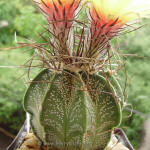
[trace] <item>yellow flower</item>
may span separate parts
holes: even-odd
[[[145,17],[150,14],[150,0],[91,0],[94,7],[98,15],[107,21],[111,20],[109,19],[115,20],[117,17],[119,21],[120,22],[124,24],[139,18],[144,17]]]
[[[140,18],[143,17],[147,17],[150,13],[150,0],[90,0],[90,9],[89,13],[91,26],[90,32],[91,34],[91,38],[90,45],[89,56],[93,55],[94,56],[101,51],[105,50],[110,48],[109,43],[110,40],[120,32],[121,32],[125,24]]]

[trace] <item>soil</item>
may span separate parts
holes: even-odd
[[[0,132],[0,150],[6,150],[6,147],[11,143],[13,139]]]
[[[38,145],[38,139],[32,134],[34,133],[28,133],[26,137],[25,138],[24,142],[20,148],[16,150],[41,150],[39,146]]]

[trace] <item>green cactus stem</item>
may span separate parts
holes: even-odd
[[[116,93],[115,89],[107,79],[101,75],[95,74],[91,74],[84,72],[75,73],[65,70],[61,72],[56,72],[46,69],[41,72],[32,82],[29,87],[25,95],[24,102],[24,107],[26,111],[30,114],[31,118],[30,120],[32,129],[35,135],[47,146],[56,148],[60,150],[104,150],[110,140],[113,128],[120,124],[121,116],[121,108],[119,99]]]

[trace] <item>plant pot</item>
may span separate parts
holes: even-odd
[[[21,146],[23,142],[28,130],[27,125],[27,118],[24,124],[20,130],[16,137],[12,142],[7,148],[6,150],[15,150]]]
[[[130,150],[134,150],[134,149],[129,140],[128,139],[128,138],[125,133],[121,128],[116,128],[114,131],[114,133],[117,139]]]
[[[18,134],[11,144],[10,144],[6,150],[15,150],[21,146],[28,131],[27,123],[27,119],[24,124],[20,130]],[[134,150],[134,149],[128,139],[126,135],[122,129],[118,128],[117,127],[114,131],[115,137],[125,146],[130,150]]]

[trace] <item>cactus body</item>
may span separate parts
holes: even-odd
[[[24,107],[27,112],[31,114],[31,124],[34,134],[46,145],[57,148],[61,150],[104,150],[110,140],[113,128],[119,125],[121,118],[121,110],[119,101],[114,88],[103,76],[97,75],[91,75],[86,72],[73,73],[69,71],[64,70],[60,73],[50,71],[46,69],[39,74],[33,81],[30,85],[26,93],[24,100]]]

